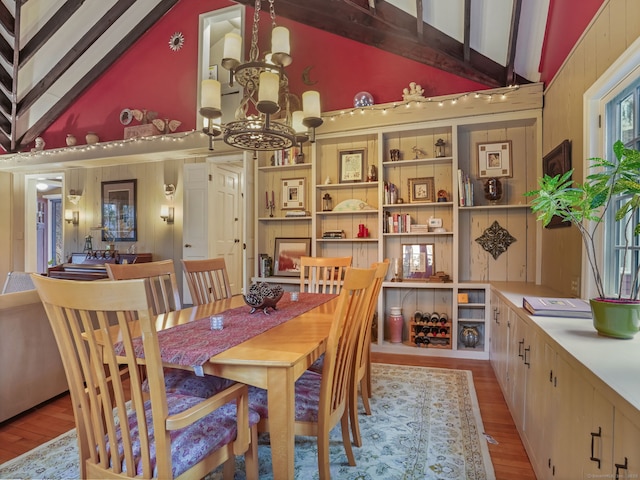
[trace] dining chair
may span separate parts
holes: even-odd
[[[116,280],[147,279],[146,285],[148,298],[152,305],[153,314],[157,315],[182,309],[173,260],[164,260],[137,264],[120,264],[106,265],[109,279]],[[233,384],[233,381],[219,377],[209,375],[201,376],[196,376],[192,371],[172,368],[164,368],[165,389],[172,393],[178,393],[205,398],[212,396]],[[145,383],[144,388],[149,388]]]
[[[363,446],[358,421],[358,386],[366,415],[371,415],[371,409],[369,401],[371,394],[371,329],[380,291],[389,267],[389,258],[371,265],[375,270],[374,279],[369,297],[369,302],[366,313],[360,327],[356,348],[353,372],[349,397],[350,401],[349,406],[351,430],[354,444],[358,447]]]
[[[295,435],[316,436],[318,445],[318,467],[321,479],[329,479],[329,434],[333,427],[340,421],[342,433],[343,445],[350,465],[355,466],[355,459],[350,442],[348,404],[349,380],[352,372],[356,341],[361,323],[369,303],[368,299],[374,279],[375,269],[358,269],[347,267],[345,277],[326,343],[322,375],[308,370],[304,372],[295,384]],[[255,387],[249,387],[249,397],[250,409],[258,412],[261,418],[257,431],[269,431],[267,396],[266,390]]]
[[[300,291],[312,293],[340,293],[342,280],[345,269],[351,265],[352,257],[312,257],[304,256],[300,258]]]
[[[181,260],[186,278],[193,305],[200,305],[231,297],[232,294],[224,257],[197,260]]]
[[[136,264],[105,264],[108,276],[113,280],[148,279],[149,281],[145,284],[148,288],[147,294],[152,306],[153,314],[157,315],[181,309],[181,303],[173,259],[159,261]]]
[[[247,386],[236,384],[208,399],[165,392],[162,363],[152,308],[146,294],[148,280],[141,279],[106,282],[64,280],[35,275],[33,279],[51,324],[62,359],[69,386],[77,431],[80,462],[79,478],[201,478],[223,463],[224,479],[234,478],[235,455],[244,454],[247,462],[247,477],[257,478],[257,413],[249,411]],[[143,380],[137,368],[142,357],[148,374],[149,393],[143,392]],[[127,383],[117,373],[121,364],[126,364],[131,372]],[[110,328],[118,328],[118,343],[111,342]]]

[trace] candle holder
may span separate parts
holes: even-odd
[[[401,259],[397,258],[393,258],[391,261],[391,265],[394,276],[391,281],[394,282],[402,282],[402,264]]]
[[[269,215],[270,217],[274,217],[275,202],[272,200],[268,202]]]

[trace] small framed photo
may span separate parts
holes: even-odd
[[[282,204],[281,208],[284,210],[291,209],[305,209],[305,178],[292,178],[290,179],[282,179]]]
[[[512,177],[511,140],[504,141],[491,143],[478,143],[478,178],[507,177]]]
[[[300,276],[300,258],[304,256],[310,256],[311,248],[311,237],[301,238],[275,238],[275,248],[274,257],[275,261],[274,270],[274,275],[279,276]]]
[[[567,139],[560,144],[543,157],[543,174],[553,177],[558,175],[562,175],[571,169],[571,142]],[[550,229],[562,227],[569,227],[572,222],[563,221],[561,217],[556,215],[554,216],[546,227]]]
[[[434,244],[403,244],[403,280],[417,280],[428,281],[431,276],[435,274],[435,263]]]
[[[412,178],[408,179],[409,203],[416,203],[435,202],[435,194],[434,177],[423,177],[421,178]]]
[[[365,178],[365,163],[366,149],[357,149],[355,150],[344,150],[339,152],[339,183],[363,182]]]

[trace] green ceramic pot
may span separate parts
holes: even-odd
[[[637,334],[640,328],[640,302],[632,303],[606,299],[590,299],[590,303],[593,316],[593,324],[598,333],[604,336],[622,339],[631,339]]]

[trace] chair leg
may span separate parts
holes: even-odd
[[[343,443],[348,460],[350,466],[356,466],[356,462],[351,444],[351,440],[349,434],[349,416],[346,409],[342,416],[341,421],[341,429],[342,431]]]
[[[318,429],[318,434],[317,438],[318,446],[318,468],[319,476],[320,480],[330,480],[329,455],[329,431],[326,431],[326,429]]]
[[[367,375],[365,372],[365,376],[362,380],[360,384],[361,394],[366,415],[371,415],[371,409],[369,399],[371,396],[367,380]]]
[[[357,385],[352,384],[348,397],[348,404],[347,408],[351,426],[351,430],[353,437],[353,444],[357,447],[362,447],[362,441],[360,432],[359,428],[358,415],[358,396]]]
[[[367,347],[367,358],[365,376],[366,381],[367,385],[368,394],[368,398],[371,398],[372,394],[371,368],[371,350],[370,343]]]
[[[228,460],[224,462],[223,467],[223,480],[233,480],[235,476],[235,457],[231,451],[230,456]]]
[[[245,471],[247,480],[258,480],[258,440],[257,427],[254,425],[251,429],[251,443],[248,450],[245,454]]]

